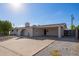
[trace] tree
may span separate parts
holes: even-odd
[[[7,21],[1,21],[0,19],[0,33],[3,33],[3,35],[9,35],[9,31],[12,30],[12,26],[11,22],[10,22],[6,20]]]
[[[77,27],[78,31],[79,29],[79,24]]]
[[[76,29],[75,28],[75,25],[71,25],[70,28],[72,30]]]
[[[71,24],[70,29],[73,30],[75,29],[75,25],[73,23],[74,19],[74,15],[72,13],[71,18]]]
[[[0,33],[2,33],[2,21],[0,19]]]
[[[73,25],[74,17],[73,13],[71,16],[71,25]]]

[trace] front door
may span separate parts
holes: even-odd
[[[46,29],[44,29],[44,36],[46,36]]]
[[[24,28],[21,32],[21,36],[25,36],[24,35],[25,31],[24,33],[25,29]]]

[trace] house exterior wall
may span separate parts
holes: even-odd
[[[43,31],[44,33],[44,30],[40,28],[33,28],[33,36],[43,36],[44,35]]]
[[[17,36],[20,36],[21,34],[21,30],[23,29],[18,29],[17,34]]]
[[[44,36],[44,29],[46,29],[46,35],[49,36],[57,36],[58,38],[58,27],[52,27],[48,28],[34,28],[33,31],[33,36]],[[61,26],[61,31],[60,29],[61,33],[61,36],[65,35],[64,34],[64,30]]]
[[[47,35],[50,36],[58,36],[58,28],[56,27],[52,27],[54,28],[48,28],[47,31]]]
[[[28,27],[29,28],[20,29],[18,32],[18,36],[21,36],[32,37],[33,33],[32,32],[32,28]]]
[[[32,37],[33,36],[33,32],[32,28],[26,28],[24,31],[24,36]]]
[[[49,36],[58,36],[58,31],[59,31],[58,27],[51,27],[53,28],[49,28],[47,34]],[[62,26],[60,32],[61,32],[61,36],[64,36],[64,28]]]
[[[15,29],[11,32],[11,35],[16,35],[16,36],[29,36],[29,37],[32,37],[33,36],[33,31],[32,28],[30,28],[28,27],[28,28],[17,28],[17,29]],[[24,32],[22,33],[22,31]],[[24,30],[24,31],[23,30]]]
[[[17,28],[17,29],[14,29],[14,31],[10,33],[17,35],[17,36],[26,36],[26,37],[33,37],[33,36],[44,36],[44,29],[46,29],[46,34],[47,36],[58,36],[59,35],[59,32],[58,31],[59,31],[59,27],[57,26],[57,27],[37,28],[36,26],[34,29],[33,27],[26,27],[26,28]],[[64,28],[63,27],[60,27],[62,29],[60,31],[61,32],[61,36],[63,36],[64,35]],[[22,33],[23,30],[25,31]],[[17,29],[18,29],[18,30]],[[22,35],[23,34],[23,35]]]
[[[12,35],[16,35],[17,37],[18,33],[18,29],[12,29],[14,30],[9,33]]]
[[[65,28],[61,27],[61,36],[64,36],[64,29]]]
[[[29,36],[29,33],[26,28],[24,31],[24,36]]]

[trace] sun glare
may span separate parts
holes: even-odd
[[[10,5],[12,9],[17,10],[21,9],[21,3],[10,3]]]

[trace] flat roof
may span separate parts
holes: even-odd
[[[40,28],[51,27],[60,27],[58,26],[64,27],[64,25],[67,29],[67,27],[65,23],[62,23],[58,24],[54,24],[42,25],[34,26],[34,28]]]
[[[67,29],[67,27],[65,23],[62,23],[58,24],[54,24],[42,25],[37,25],[26,27],[15,27],[15,29],[21,29],[32,28],[43,28],[54,27],[60,27],[58,26],[64,27],[64,25]]]

